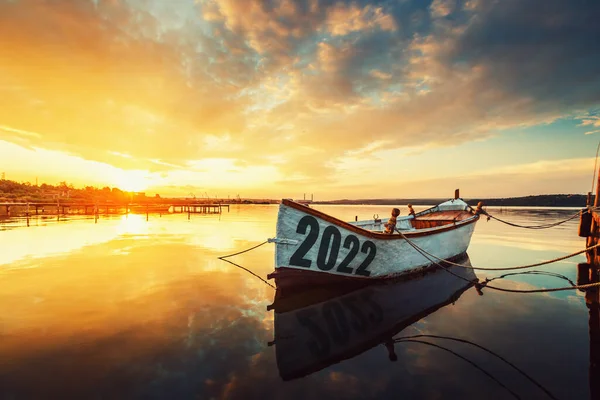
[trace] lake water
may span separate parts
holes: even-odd
[[[291,299],[277,310],[266,310],[274,301],[275,291],[258,278],[216,257],[246,249],[274,236],[277,205],[239,205],[220,215],[149,215],[109,216],[98,220],[75,217],[57,222],[55,218],[33,219],[27,228],[23,219],[0,221],[0,399],[65,398],[115,399],[130,398],[239,399],[393,398],[456,399],[550,398],[547,393],[501,359],[470,344],[432,337],[419,338],[452,351],[418,342],[401,341],[386,347],[376,333],[388,328],[394,331],[394,316],[414,312],[415,318],[399,332],[390,332],[390,339],[419,334],[436,335],[469,340],[498,354],[522,370],[558,399],[591,399],[590,382],[600,381],[600,375],[589,357],[597,344],[597,306],[587,306],[585,292],[573,291],[532,294],[507,293],[484,289],[480,296],[475,288],[448,281],[448,275],[422,278],[422,283],[400,283],[338,295],[318,293],[299,297],[299,306]],[[565,255],[585,248],[585,240],[577,236],[577,219],[548,230],[524,230],[481,219],[477,224],[468,253],[472,266],[498,267],[528,264]],[[324,314],[341,312],[340,305],[356,300],[364,318],[340,322],[329,331],[321,326],[327,337],[302,339],[310,330],[295,310]],[[578,210],[489,209],[490,213],[519,224],[538,224],[561,220]],[[567,280],[553,276],[528,274],[511,276],[493,281],[494,286],[515,289],[569,286]],[[274,247],[268,244],[230,259],[263,277],[274,270]],[[313,206],[345,220],[389,217],[391,206]],[[584,254],[558,263],[536,268],[576,280],[577,264],[585,262]],[[503,272],[477,271],[478,279],[497,277]],[[325,341],[327,357],[317,355]],[[439,304],[451,294],[455,301]],[[393,345],[396,362],[389,352]]]

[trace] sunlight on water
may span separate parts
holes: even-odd
[[[275,330],[293,326],[294,319],[279,318],[266,307],[274,302],[274,290],[246,272],[217,258],[261,243],[275,233],[277,206],[235,206],[221,215],[192,215],[189,221],[186,214],[134,215],[71,220],[6,229],[0,233],[0,398],[58,398],[68,391],[74,397],[270,398],[343,397],[390,397],[401,391],[408,397],[436,398],[452,392],[452,397],[474,398],[485,392],[493,398],[510,398],[511,394],[467,363],[439,350],[416,343],[403,342],[395,345],[398,362],[389,362],[387,348],[376,342],[346,360],[323,366],[305,378],[284,382],[279,375],[289,359],[284,346],[267,346],[276,336]],[[533,375],[560,398],[584,398],[588,396],[589,318],[583,292],[575,291],[529,295],[498,293],[484,288],[482,297],[471,287],[457,299],[407,325],[400,335],[423,333],[448,335],[468,339],[492,348]],[[483,219],[478,224],[468,252],[473,266],[497,267],[531,263],[581,250],[585,242],[577,236],[577,219],[555,229],[539,231],[521,230]],[[467,346],[454,344],[453,349],[480,363],[524,398],[543,398],[541,391],[513,370]],[[391,287],[373,294],[382,308],[393,315],[415,300],[433,299],[440,290],[426,288],[426,281],[403,303],[393,299],[409,292],[406,286]],[[230,259],[264,277],[274,269],[272,243]],[[385,206],[313,206],[344,220],[388,217],[391,207]],[[548,276],[524,275],[493,281],[496,286],[520,289],[565,286],[566,280]],[[542,223],[563,219],[575,211],[502,211],[501,217],[520,223]],[[582,255],[541,269],[558,273],[576,281],[576,264],[586,260]],[[362,291],[338,295],[356,299],[367,315],[372,311]],[[311,306],[317,311],[343,298],[335,296],[328,302]],[[477,272],[479,279],[502,274]],[[570,368],[554,368],[568,358]]]

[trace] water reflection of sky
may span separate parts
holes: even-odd
[[[282,382],[275,362],[275,347],[266,346],[274,337],[272,312],[265,309],[273,300],[273,290],[259,280],[229,264],[217,260],[217,256],[247,248],[273,236],[276,213],[274,206],[241,206],[219,216],[192,216],[189,222],[186,215],[142,216],[94,220],[77,220],[0,231],[0,397],[31,398],[70,397],[127,398],[326,398],[511,398],[510,393],[465,362],[448,353],[416,343],[395,344],[398,361],[391,363],[382,344],[354,357],[297,380]],[[456,301],[406,328],[401,335],[424,333],[460,337],[487,346],[532,375],[559,398],[587,398],[588,394],[589,339],[588,313],[582,293],[570,291],[547,294],[507,294],[484,289],[483,297],[470,288]],[[577,251],[585,245],[577,235],[577,220],[547,231],[525,231],[483,220],[478,223],[469,252],[472,265],[495,267],[531,263]],[[545,398],[543,393],[519,374],[487,354],[464,344],[435,342],[447,346],[482,366],[523,398]],[[267,245],[232,259],[264,277],[273,267],[273,247]],[[567,282],[552,277],[526,276],[494,281],[497,287],[522,288],[564,286]],[[343,219],[368,218],[375,212],[385,219],[391,207],[318,207]],[[501,217],[521,223],[548,222],[572,214],[568,212],[544,211],[543,216],[527,211],[504,211]],[[582,255],[559,264],[536,268],[556,272],[575,280],[577,263],[586,261]],[[478,278],[497,276],[501,273],[478,274]]]

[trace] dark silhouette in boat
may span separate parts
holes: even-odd
[[[447,271],[440,268],[429,270],[422,275],[409,280],[394,281],[356,286],[315,287],[293,292],[277,290],[273,304],[267,308],[274,311],[275,340],[269,344],[276,345],[276,358],[281,379],[288,380],[303,377],[346,359],[352,358],[380,344],[386,346],[391,362],[396,360],[393,337],[408,326],[458,299],[462,293],[476,283],[477,279],[473,270],[459,267],[448,267]],[[466,255],[459,262],[470,267],[470,259]]]

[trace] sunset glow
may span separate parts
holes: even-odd
[[[451,0],[418,1],[232,0],[84,0],[80,1],[0,0],[0,170],[9,180],[117,187],[127,191],[143,191],[169,196],[199,195],[285,198],[314,192],[316,199],[395,197],[447,197],[459,186],[465,196],[512,196],[553,193],[586,193],[590,188],[596,145],[600,136],[600,56],[595,41],[600,32],[596,19],[598,4],[551,0],[542,7],[532,1]]]

